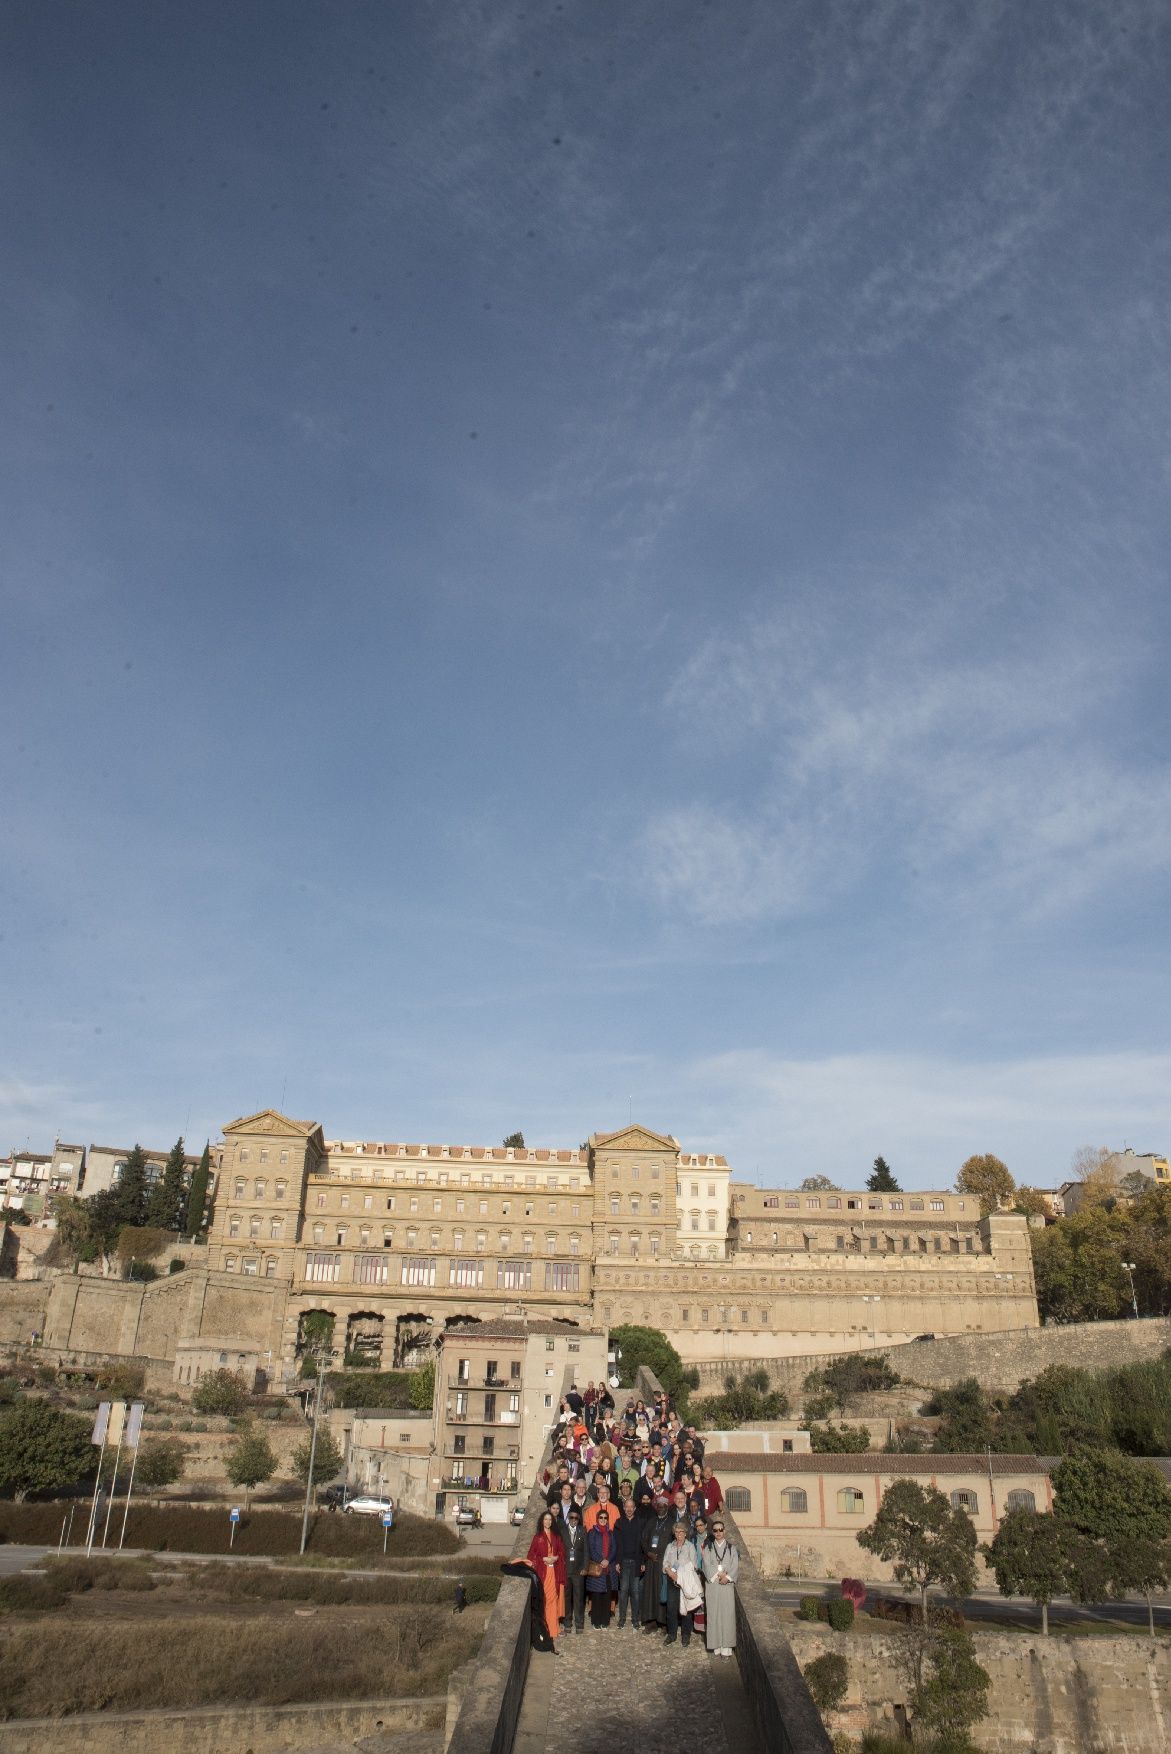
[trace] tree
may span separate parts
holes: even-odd
[[[872,1172],[866,1183],[867,1189],[872,1192],[901,1192],[900,1186],[883,1156],[878,1156],[874,1161]]]
[[[686,1405],[690,1387],[680,1355],[661,1330],[639,1325],[620,1325],[610,1329],[610,1342],[620,1355],[620,1374],[627,1383],[633,1385],[639,1366],[645,1365],[652,1371],[664,1389],[681,1409]]]
[[[321,1426],[318,1430],[313,1467],[313,1485],[330,1480],[341,1471],[343,1459],[340,1449],[327,1427]],[[305,1485],[308,1481],[311,1440],[307,1437],[295,1450],[292,1459],[292,1465],[295,1476]]]
[[[691,1417],[704,1429],[730,1430],[749,1423],[781,1419],[788,1415],[788,1400],[783,1391],[771,1389],[768,1374],[762,1369],[755,1369],[738,1380],[733,1373],[725,1377],[723,1394],[706,1398],[691,1405]]]
[[[815,1705],[822,1714],[837,1710],[845,1699],[848,1687],[848,1667],[846,1658],[838,1652],[831,1651],[824,1653],[807,1664],[802,1672]]]
[[[1017,1187],[1013,1202],[1013,1212],[1027,1217],[1036,1216],[1047,1218],[1052,1217],[1052,1211],[1048,1197],[1038,1189],[1023,1185]]]
[[[892,1369],[885,1354],[868,1357],[856,1353],[841,1355],[821,1370],[809,1373],[804,1380],[804,1390],[814,1394],[827,1391],[843,1414],[851,1397],[865,1393],[880,1392],[897,1386],[901,1379],[898,1373]]]
[[[410,1374],[408,1389],[411,1407],[422,1410],[428,1410],[433,1406],[436,1369],[434,1360],[430,1360]]]
[[[1130,1215],[1093,1204],[1056,1223],[1030,1232],[1039,1306],[1047,1320],[1064,1323],[1116,1318],[1130,1303],[1130,1283],[1121,1263],[1127,1256]]]
[[[192,1395],[192,1407],[199,1413],[232,1416],[238,1415],[247,1403],[249,1392],[246,1382],[241,1375],[225,1367],[205,1374],[197,1384]]]
[[[1043,1635],[1048,1635],[1048,1607],[1054,1597],[1067,1592],[1071,1583],[1071,1553],[1068,1528],[1057,1516],[1028,1509],[1010,1509],[1003,1516],[994,1540],[979,1549],[992,1567],[1001,1595],[1031,1598],[1041,1609]]]
[[[975,1588],[975,1555],[977,1543],[974,1524],[964,1511],[954,1508],[946,1496],[934,1487],[924,1487],[912,1479],[897,1479],[888,1487],[873,1523],[857,1535],[858,1544],[892,1565],[897,1581],[918,1590],[925,1620],[928,1590],[935,1586],[954,1596],[965,1597]]]
[[[1134,1588],[1147,1596],[1151,1631],[1154,1635],[1152,1593],[1163,1586],[1171,1568],[1168,1544],[1171,1539],[1171,1493],[1157,1468],[1151,1463],[1100,1451],[1088,1451],[1064,1458],[1053,1472],[1054,1514],[1097,1552],[1103,1573],[1113,1594],[1123,1594]],[[1077,1594],[1084,1600],[1086,1592],[1084,1577]]]
[[[259,1484],[271,1479],[277,1468],[277,1457],[264,1434],[250,1428],[240,1434],[236,1441],[228,1450],[225,1457],[225,1469],[232,1484],[246,1488],[245,1509],[249,1508],[250,1492]],[[318,1453],[321,1447],[319,1432]]]
[[[185,1197],[185,1160],[184,1141],[181,1135],[170,1151],[162,1175],[146,1197],[145,1224],[167,1231],[176,1232],[180,1229]]]
[[[975,1196],[979,1201],[982,1215],[988,1216],[1010,1201],[1015,1193],[1015,1182],[1006,1165],[997,1157],[989,1153],[970,1156],[962,1166],[956,1181],[956,1191]]]
[[[140,1443],[135,1470],[136,1480],[154,1496],[156,1503],[161,1490],[177,1481],[183,1474],[186,1463],[186,1452],[182,1444],[173,1439],[153,1438]]]
[[[205,1215],[210,1177],[210,1158],[209,1143],[205,1144],[199,1163],[193,1174],[187,1201],[185,1231],[188,1236],[194,1238],[200,1235]]]
[[[968,1754],[972,1747],[968,1730],[988,1714],[987,1697],[992,1678],[977,1660],[972,1636],[960,1626],[941,1624],[930,1629],[926,1644],[927,1673],[919,1675],[910,1700],[916,1726],[921,1725],[933,1733],[936,1754]]]
[[[870,1432],[866,1426],[835,1425],[829,1422],[824,1425],[814,1424],[809,1427],[811,1451],[821,1453],[862,1453],[870,1449]]]
[[[932,1410],[942,1418],[935,1435],[933,1449],[940,1453],[969,1454],[979,1453],[991,1446],[996,1429],[992,1407],[979,1382],[974,1378],[967,1378],[938,1393],[934,1398]]]
[[[836,1190],[839,1186],[824,1174],[818,1174],[805,1178],[800,1184],[800,1190],[805,1191],[815,1191]]]
[[[58,1238],[77,1263],[101,1261],[105,1272],[110,1272],[119,1236],[123,1228],[119,1190],[113,1186],[87,1198],[63,1195],[57,1197],[54,1207]]]
[[[146,1156],[141,1146],[137,1143],[128,1156],[118,1179],[113,1187],[121,1225],[140,1226],[144,1221],[147,1193]]]
[[[503,1143],[504,1148],[517,1149],[525,1149],[525,1141],[523,1132],[518,1130],[510,1134],[504,1138]]]
[[[90,1441],[90,1424],[86,1419],[57,1410],[44,1400],[30,1397],[16,1403],[0,1415],[0,1493],[22,1500],[31,1492],[49,1492],[74,1486],[95,1468],[96,1452]]]

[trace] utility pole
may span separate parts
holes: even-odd
[[[309,1520],[313,1495],[315,1455],[318,1429],[323,1368],[327,1352],[327,1348],[319,1347],[313,1354],[316,1365],[314,1381],[314,1394],[308,1472],[299,1552],[303,1555],[307,1544]]]

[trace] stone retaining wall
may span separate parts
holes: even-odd
[[[1171,1646],[1139,1635],[1088,1636],[973,1632],[977,1658],[991,1676],[990,1717],[973,1730],[973,1740],[988,1754],[1163,1754],[1171,1744]],[[850,1683],[844,1710],[832,1715],[832,1726],[856,1737],[866,1728],[894,1728],[893,1706],[907,1700],[907,1682],[894,1659],[896,1634],[865,1631],[837,1635],[820,1626],[798,1624],[789,1628],[793,1650],[802,1668],[824,1651],[835,1650],[846,1656]]]
[[[1137,1319],[952,1336],[948,1338],[862,1350],[861,1356],[886,1357],[906,1381],[929,1390],[945,1387],[968,1376],[976,1376],[990,1394],[1009,1393],[1053,1363],[1098,1370],[1155,1358],[1171,1345],[1171,1323],[1165,1318]],[[753,1369],[765,1368],[773,1387],[782,1389],[796,1408],[800,1405],[805,1377],[843,1353],[698,1363],[701,1394],[719,1390],[726,1375],[740,1376]]]
[[[379,1733],[442,1727],[447,1703],[444,1696],[379,1702],[336,1702],[275,1707],[194,1708],[184,1712],[88,1713],[66,1718],[0,1723],[0,1754],[161,1754],[284,1754],[297,1749],[311,1750],[331,1742],[349,1742]]]

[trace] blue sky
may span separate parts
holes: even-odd
[[[916,0],[564,5],[12,3],[1,26],[0,171],[3,205],[0,635],[5,675],[0,791],[0,1144],[201,1140],[235,1115],[281,1101],[334,1136],[571,1144],[634,1115],[771,1183],[822,1171],[851,1184],[881,1151],[909,1184],[946,1184],[970,1151],[997,1150],[1022,1180],[1052,1182],[1082,1143],[1171,1146],[1167,912],[1171,819],[1165,679],[1169,629],[1171,14],[1161,0],[1039,0],[1031,6]]]

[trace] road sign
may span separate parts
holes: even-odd
[[[382,1514],[381,1520],[384,1527],[389,1528],[393,1526],[393,1512],[387,1511]]]
[[[234,1523],[238,1523],[241,1518],[241,1512],[238,1506],[230,1508],[230,1520]]]

